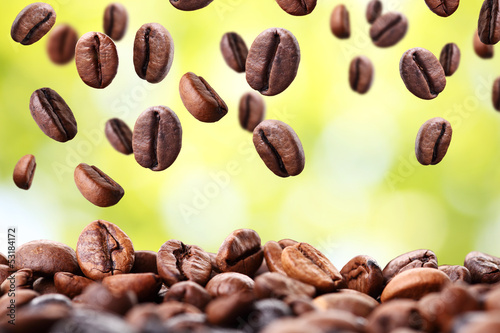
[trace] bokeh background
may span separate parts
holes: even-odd
[[[215,0],[206,8],[192,12],[177,11],[167,0],[122,1],[129,13],[129,27],[124,39],[116,43],[120,59],[118,74],[112,84],[104,90],[91,89],[80,80],[73,62],[65,66],[52,65],[46,54],[47,36],[32,46],[22,46],[10,39],[10,27],[15,17],[30,1],[4,1],[0,15],[0,217],[4,242],[7,226],[18,226],[17,244],[42,238],[60,241],[75,247],[80,231],[93,220],[104,219],[119,225],[131,238],[136,249],[155,250],[172,237],[214,252],[229,233],[238,228],[254,228],[264,241],[288,238],[309,242],[324,252],[339,269],[354,255],[370,254],[382,265],[401,253],[419,248],[434,249],[441,264],[461,264],[466,253],[475,249],[500,256],[500,115],[492,108],[491,87],[500,70],[497,54],[491,61],[477,58],[471,45],[482,0],[463,1],[452,17],[440,18],[429,10],[424,1],[383,0],[384,11],[401,11],[409,18],[409,29],[405,38],[393,48],[381,49],[371,43],[364,11],[369,0],[344,1],[350,13],[352,36],[342,41],[330,34],[329,17],[339,0],[319,0],[315,11],[304,17],[289,16],[272,0]],[[282,180],[267,169],[253,147],[252,135],[239,127],[237,111],[240,95],[250,90],[244,75],[233,72],[224,62],[218,45],[224,32],[238,31],[249,47],[256,36],[269,27],[285,27],[297,37],[302,52],[297,78],[285,92],[273,97],[265,97],[268,118],[281,120],[292,126],[302,141],[306,157],[306,167],[301,175]],[[114,151],[104,136],[104,124],[109,118],[120,117],[132,127],[142,110],[155,105],[167,105],[176,112],[183,126],[183,146],[177,161],[165,171],[155,173],[138,165],[133,158]],[[446,89],[434,100],[424,102],[407,91],[399,75],[399,58],[410,47],[424,47],[438,55],[447,42],[456,42],[463,56],[457,73],[447,79]],[[150,22],[162,23],[172,35],[175,45],[174,63],[165,81],[154,85],[139,79],[133,68],[133,38],[141,25]],[[28,108],[31,92],[42,87],[51,87],[64,97],[76,116],[79,132],[72,141],[62,144],[46,137],[33,121]],[[226,102],[230,112],[216,124],[201,123],[190,115],[179,98],[178,85],[181,76],[189,70],[205,78]],[[83,198],[73,182],[73,170],[81,161],[99,167],[125,188],[125,196],[115,207],[97,208]],[[450,121],[454,130],[451,145],[444,160],[436,166],[420,166],[414,156],[414,142],[418,129],[427,120],[438,115]],[[56,24],[70,23],[81,35],[89,31],[102,31],[103,10],[108,3],[98,0],[49,0],[57,13]],[[351,91],[348,84],[348,63],[357,55],[367,55],[375,65],[374,83],[368,94],[361,96]],[[11,172],[20,157],[29,153],[36,155],[37,167],[32,188],[26,192],[15,187]]]

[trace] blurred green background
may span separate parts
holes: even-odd
[[[4,1],[0,18],[0,215],[3,230],[9,225],[18,226],[18,244],[43,238],[64,242],[75,247],[80,231],[93,220],[104,219],[119,225],[131,238],[136,249],[155,250],[172,237],[214,252],[226,236],[236,228],[254,228],[264,241],[291,238],[313,244],[323,251],[339,269],[354,255],[370,254],[382,265],[395,256],[420,247],[435,250],[441,264],[461,264],[466,253],[474,249],[500,256],[500,116],[491,105],[491,86],[500,69],[497,55],[491,60],[478,59],[471,46],[482,0],[464,1],[450,18],[437,17],[422,1],[383,0],[384,11],[401,11],[407,15],[410,27],[405,38],[393,48],[376,48],[370,40],[364,11],[369,0],[344,1],[350,13],[352,37],[340,41],[329,32],[330,13],[341,1],[320,0],[312,14],[296,18],[284,12],[273,0],[215,0],[206,8],[192,12],[177,11],[167,0],[122,1],[129,13],[129,27],[124,39],[116,43],[121,63],[114,82],[104,90],[91,89],[80,80],[73,62],[63,67],[51,64],[46,53],[47,36],[32,46],[17,45],[10,37],[10,27],[18,12],[31,1]],[[218,45],[224,32],[238,31],[249,47],[256,36],[269,27],[285,27],[297,37],[302,52],[297,78],[285,92],[273,97],[265,97],[268,118],[283,120],[295,129],[305,149],[306,167],[300,176],[281,179],[267,169],[253,147],[252,135],[239,127],[237,111],[240,95],[250,90],[244,75],[233,72],[224,62]],[[104,136],[104,122],[117,116],[133,127],[137,117],[146,107],[165,104],[176,112],[183,126],[183,146],[177,161],[167,170],[156,173],[139,166],[132,157],[114,151]],[[455,42],[462,52],[462,61],[456,74],[448,79],[445,90],[433,101],[420,100],[407,91],[399,75],[399,58],[410,47],[424,47],[438,55],[447,42]],[[164,82],[154,85],[137,78],[132,61],[134,35],[142,24],[150,22],[162,23],[172,35],[175,45],[174,63]],[[62,145],[44,135],[33,120],[28,109],[31,92],[42,87],[51,87],[64,97],[76,116],[79,132],[73,140]],[[205,78],[226,102],[230,112],[216,124],[201,123],[189,114],[179,98],[178,85],[181,76],[189,70]],[[73,180],[73,170],[81,161],[99,167],[125,188],[125,196],[116,206],[98,209],[81,196]],[[419,166],[414,154],[414,142],[418,129],[428,118],[441,116],[452,122],[453,138],[446,157],[438,166]],[[100,1],[48,0],[57,12],[57,24],[70,23],[81,35],[89,31],[102,31],[102,15],[107,2]],[[348,84],[348,65],[356,55],[367,55],[375,65],[374,83],[368,94],[361,96],[351,91]],[[37,168],[31,190],[25,191],[15,188],[11,172],[20,157],[29,153],[36,155]]]

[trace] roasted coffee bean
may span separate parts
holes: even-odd
[[[18,14],[13,23],[11,29],[11,36],[13,40],[24,45],[30,45],[41,39],[54,25],[56,20],[56,14],[53,8],[49,4],[39,2],[33,3],[27,6]]]
[[[240,100],[239,107],[239,121],[242,128],[252,132],[258,124],[264,120],[265,116],[265,106],[264,101],[262,97],[256,93],[252,92],[248,92],[243,95]]]
[[[405,52],[402,57],[400,63],[400,75],[405,85],[409,91],[419,98],[428,100],[437,97],[444,89],[446,85],[446,78],[444,70],[439,61],[434,54],[427,50],[422,48],[414,48]]]
[[[473,47],[475,52],[480,58],[487,59],[493,58],[494,53],[494,49],[493,45],[484,44],[479,38],[478,34],[476,29],[476,31],[473,37]]]
[[[198,120],[204,122],[216,122],[226,115],[228,111],[227,105],[225,103],[205,79],[190,72],[188,72],[181,78],[179,88],[181,100],[188,111]]]
[[[34,281],[33,275],[33,271],[27,267],[22,269],[18,270],[10,275],[4,280],[0,286],[0,295],[8,294],[12,288],[14,291],[22,289],[31,289]]]
[[[123,188],[106,174],[95,166],[90,166],[84,163],[80,163],[75,169],[74,176],[75,183],[80,192],[88,201],[97,206],[102,207],[107,207],[115,205],[120,201],[124,194]]]
[[[93,88],[102,89],[107,87],[113,80],[117,72],[119,61],[115,44],[109,37],[102,33],[98,32],[88,32],[81,37],[77,43],[76,48],[76,66],[80,77],[84,83]]]
[[[174,42],[169,32],[161,24],[155,23],[148,23],[141,26],[136,34],[134,44],[134,55],[133,59],[136,73],[140,78],[152,83],[159,83],[166,77],[171,67],[174,56]]]
[[[437,268],[438,267],[436,254],[429,250],[421,249],[412,251],[402,254],[397,257],[393,259],[387,264],[383,270],[383,275],[386,283],[390,282],[391,279],[398,274],[406,270],[419,267]]]
[[[75,50],[76,44],[78,40],[78,34],[74,28],[66,24],[57,26],[50,34],[48,38],[47,49],[48,55],[51,61],[57,65],[61,65],[66,64],[73,60],[75,54]]]
[[[108,140],[115,150],[124,154],[128,155],[133,153],[132,144],[132,132],[128,126],[125,122],[118,118],[112,118],[106,122],[105,129],[105,134]]]
[[[76,252],[79,266],[84,274],[88,277],[94,280],[102,280],[104,277],[117,274],[122,274],[130,272],[134,262],[134,249],[130,238],[117,226],[109,222],[102,220],[98,220],[91,223],[84,228],[78,239]]]
[[[181,281],[171,286],[165,294],[164,302],[175,301],[190,304],[194,306],[203,311],[208,303],[210,302],[211,298],[210,294],[202,287],[197,283],[190,281]]]
[[[497,78],[496,78],[493,84],[492,97],[492,102],[495,109],[495,110],[500,111],[500,77],[499,77]]]
[[[170,0],[170,3],[176,8],[180,10],[187,11],[191,11],[200,9],[205,7],[209,5],[213,0]]]
[[[153,251],[147,251],[144,250],[140,251],[135,251],[135,257],[134,264],[131,270],[131,273],[153,273],[158,274],[157,267],[157,253]]]
[[[261,158],[269,169],[278,176],[282,177],[295,176],[299,174],[303,171],[305,163],[305,158],[303,148],[300,140],[295,132],[289,125],[277,120],[264,120],[254,129],[253,136],[253,142],[257,151]]]
[[[471,275],[469,271],[466,267],[457,265],[441,265],[437,268],[449,276],[451,282],[462,282],[471,283]]]
[[[259,276],[255,280],[254,293],[258,299],[269,298],[274,298],[283,299],[292,295],[296,296],[301,295],[309,297],[313,297],[315,294],[315,288],[311,285],[306,284],[282,274],[270,272],[269,273],[265,273]]]
[[[440,62],[444,70],[446,76],[450,76],[454,74],[458,67],[460,62],[460,51],[458,47],[455,43],[447,43],[443,48],[440,55]]]
[[[165,106],[155,106],[147,109],[139,116],[135,124],[133,133],[132,144],[135,160],[142,166],[150,169],[154,171],[161,171],[169,167],[176,159],[181,149],[182,143],[182,128],[179,120],[176,114],[169,108]]]
[[[218,251],[216,258],[217,265],[222,272],[236,272],[251,276],[258,270],[263,260],[263,252],[259,235],[254,230],[248,229],[238,229],[231,233],[223,242]]]
[[[317,3],[317,0],[276,0],[277,4],[286,12],[291,15],[298,16],[303,16],[311,13],[314,9]]]
[[[382,12],[383,6],[382,2],[379,0],[371,0],[368,4],[366,11],[366,18],[368,22],[368,23],[373,24],[377,18],[381,16]]]
[[[59,142],[65,142],[74,138],[77,132],[77,123],[71,110],[62,97],[55,91],[49,88],[42,88],[33,92],[30,99],[29,107],[33,118],[41,130],[49,137]]]
[[[369,316],[366,326],[366,333],[381,333],[392,332],[398,328],[407,328],[417,330],[427,331],[429,324],[421,315],[418,309],[418,304],[415,300],[401,299],[381,304]]]
[[[37,306],[32,305],[39,297],[38,297],[29,304],[21,308],[16,314],[15,332],[35,332],[44,333],[48,332],[52,326],[59,321],[70,316],[72,309],[66,305],[59,303],[53,303]]]
[[[320,328],[324,332],[354,332],[358,333],[365,332],[365,322],[364,318],[353,315],[347,311],[339,310],[328,310],[324,311],[308,312],[299,319],[305,321],[310,326]]]
[[[280,318],[292,316],[292,312],[289,306],[284,302],[280,300],[274,299],[267,299],[263,300],[259,300],[254,303],[251,309],[251,311],[241,329],[245,332],[261,332],[263,328],[267,326]]]
[[[319,296],[314,299],[313,302],[320,310],[342,310],[347,311],[357,316],[367,318],[370,314],[379,304],[375,299],[363,293],[352,290],[342,290],[337,293],[331,293]]]
[[[121,317],[110,313],[104,313],[95,309],[79,309],[72,312],[71,315],[62,320],[59,321],[51,328],[50,333],[66,333],[70,332],[87,333],[138,333],[127,324]]]
[[[282,300],[290,307],[292,311],[295,316],[300,316],[308,312],[320,310],[312,302],[312,298],[302,295],[290,295]]]
[[[103,311],[120,315],[124,315],[128,311],[137,303],[137,297],[131,290],[123,294],[114,294],[105,286],[100,283],[91,283],[83,292],[83,293],[73,298],[74,307],[89,309],[93,309],[99,311]]]
[[[178,333],[187,332],[212,332],[216,329],[211,330],[206,322],[206,315],[201,313],[183,313],[185,314],[180,314],[172,318],[165,322],[164,326],[167,330],[163,333],[172,332],[180,332]],[[151,330],[154,332],[161,332]],[[230,333],[230,332],[223,331],[223,332]]]
[[[187,245],[177,240],[169,240],[162,245],[158,252],[157,259],[157,266],[159,275],[167,286],[171,286],[180,281],[189,280],[200,284],[205,285],[209,279],[212,268],[210,259],[207,253],[199,247],[195,245]]]
[[[290,31],[280,28],[270,28],[261,33],[254,41],[251,46],[247,57],[246,66],[246,79],[251,88],[258,91],[262,94],[268,96],[274,96],[284,91],[295,79],[300,61],[300,50],[299,45],[295,37]]]
[[[295,279],[315,287],[320,292],[330,292],[345,286],[342,276],[328,258],[318,250],[312,246],[306,243],[299,243],[295,245],[287,247],[282,251],[282,261],[283,267],[288,276]]]
[[[472,280],[472,283],[495,283],[500,282],[500,258],[476,251],[474,251],[467,254],[465,258],[464,265],[470,272]]]
[[[290,239],[282,239],[278,241],[278,243],[281,247],[283,250],[285,247],[292,246],[298,243],[297,241]]]
[[[452,129],[450,123],[444,119],[439,117],[435,118],[432,118],[422,125],[417,135],[415,147],[415,153],[418,161],[423,165],[434,165],[440,162],[444,157],[450,144],[452,136]]]
[[[131,290],[136,295],[139,302],[153,301],[155,297],[160,289],[162,282],[159,276],[153,273],[130,273],[128,274],[119,274],[105,277],[102,281],[102,284],[108,288],[110,292],[116,295],[122,295]]]
[[[34,155],[29,154],[22,157],[17,163],[14,169],[13,178],[14,182],[18,188],[28,190],[31,186],[35,171],[36,167],[36,161]]]
[[[118,3],[110,3],[106,8],[104,14],[103,23],[103,27],[105,34],[114,40],[118,41],[122,39],[127,29],[128,21],[128,15],[126,9],[122,4]]]
[[[425,2],[431,11],[438,15],[439,16],[443,17],[447,17],[453,14],[457,9],[459,5],[459,0],[425,0]]]
[[[157,308],[157,311],[160,318],[164,322],[172,318],[181,314],[199,314],[202,312],[194,306],[189,304],[173,301],[169,301],[159,305]]]
[[[87,287],[94,282],[94,281],[85,277],[66,272],[57,272],[54,276],[54,284],[56,288],[57,292],[65,295],[70,298],[74,298],[76,296],[81,294],[84,290]]]
[[[482,43],[490,45],[496,44],[500,39],[500,2],[497,0],[485,0],[481,8],[479,16],[478,25],[478,35]]]
[[[374,69],[371,60],[364,56],[358,56],[352,60],[349,69],[349,80],[350,86],[352,90],[361,94],[365,94],[370,88],[372,83]]]
[[[251,278],[246,275],[240,273],[230,272],[218,274],[214,277],[207,283],[206,288],[207,292],[213,297],[217,297],[229,295],[237,292],[244,291],[253,291],[255,282]]]
[[[143,303],[135,306],[131,309],[127,313],[124,319],[126,320],[128,324],[135,328],[140,332],[148,333],[151,332],[165,333],[167,332],[162,325],[160,317],[158,313],[158,305],[151,303]]]
[[[359,255],[350,260],[341,270],[340,272],[348,288],[364,293],[376,299],[381,293],[385,283],[382,271],[376,260],[368,256],[363,255]]]
[[[346,39],[350,37],[350,24],[349,13],[344,4],[340,4],[333,9],[330,19],[330,27],[332,32],[337,38],[342,39]]]
[[[396,44],[403,39],[406,34],[408,27],[408,22],[406,16],[400,13],[394,12],[389,12],[377,18],[374,22],[370,28],[370,36],[374,44],[379,47],[388,47],[392,46]]]
[[[263,246],[264,257],[270,272],[276,272],[281,274],[286,275],[281,260],[282,248],[279,243],[273,241],[269,241]]]
[[[234,32],[230,32],[224,34],[220,43],[220,48],[225,61],[230,68],[239,73],[245,72],[245,65],[248,53],[248,49],[244,41],[241,36]]]
[[[206,308],[207,320],[210,324],[220,326],[228,327],[238,324],[238,320],[249,314],[252,309],[252,306],[255,300],[253,293],[246,291],[238,292],[231,295],[223,296],[219,297],[208,304]]]

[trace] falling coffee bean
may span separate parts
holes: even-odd
[[[112,118],[106,122],[105,129],[105,134],[109,142],[110,142],[114,149],[126,155],[133,154],[132,145],[132,132],[128,126],[125,122],[118,118]]]
[[[104,14],[103,23],[104,33],[114,40],[117,41],[121,40],[125,34],[127,28],[128,22],[128,15],[126,9],[122,4],[118,3],[110,3],[106,8]]]
[[[170,0],[170,3],[176,8],[180,10],[187,11],[191,11],[200,9],[205,7],[209,5],[213,0]]]
[[[497,77],[493,84],[492,100],[495,110],[500,111],[500,77]]]
[[[169,167],[176,159],[181,149],[182,143],[182,128],[179,120],[176,114],[169,108],[165,106],[155,106],[147,109],[139,116],[135,124],[132,139],[132,145],[135,159],[142,167],[150,169],[154,171],[161,171]]]
[[[230,68],[239,73],[245,72],[245,66],[246,60],[248,53],[248,49],[244,41],[241,36],[234,32],[230,32],[224,34],[220,43],[220,48],[225,61]]]
[[[97,167],[82,163],[76,167],[74,174],[74,179],[77,187],[81,193],[88,201],[97,206],[102,207],[107,207],[115,205],[120,201],[124,194],[123,188],[106,174]]]
[[[414,48],[405,52],[402,57],[400,63],[400,75],[408,90],[419,98],[428,100],[437,97],[444,89],[446,85],[446,79],[444,71],[439,61],[432,52],[422,48]]]
[[[482,43],[490,45],[496,44],[500,39],[500,0],[484,0],[479,14],[478,25],[478,32],[479,38]]]
[[[443,48],[440,55],[440,62],[444,70],[446,76],[450,76],[454,74],[457,69],[459,65],[461,56],[460,51],[458,47],[455,43],[447,43]]]
[[[239,121],[242,128],[252,132],[259,123],[264,120],[265,114],[265,106],[264,101],[262,97],[256,93],[252,92],[248,92],[241,97],[239,105]]]
[[[266,165],[272,172],[281,177],[295,176],[301,173],[304,168],[305,160],[303,148],[299,138],[292,128],[288,125],[278,120],[264,120],[253,130],[253,142],[259,155]]]
[[[450,123],[444,119],[437,117],[438,118],[433,118],[424,123],[420,129],[417,136],[415,146],[415,151],[417,159],[422,165],[434,165],[440,162],[445,155],[449,147],[452,135],[452,129]]]
[[[48,4],[40,2],[34,3],[27,6],[18,14],[13,23],[11,29],[11,36],[13,40],[24,45],[30,45],[41,39],[53,26],[56,20],[56,14],[53,8]]]
[[[261,33],[254,41],[251,46],[248,55],[246,63],[246,79],[251,88],[258,91],[265,96],[274,96],[284,91],[295,79],[300,61],[300,50],[299,45],[295,37],[290,31],[280,28],[270,28]]]
[[[379,0],[371,0],[368,4],[366,11],[366,18],[368,22],[368,23],[373,24],[377,18],[381,16],[383,7],[382,2]]]
[[[459,5],[459,0],[425,0],[425,2],[431,11],[438,15],[439,16],[443,17],[447,17],[453,14],[457,9]]]
[[[494,53],[494,49],[493,45],[484,44],[480,39],[476,30],[474,34],[473,41],[473,47],[476,54],[481,58],[485,59],[489,59],[493,58]]]
[[[349,69],[349,80],[350,86],[352,90],[361,94],[365,94],[370,88],[372,83],[373,75],[373,66],[371,60],[364,56],[358,56],[352,60]]]
[[[77,133],[77,123],[71,110],[62,97],[55,91],[49,88],[42,88],[37,90],[31,95],[29,107],[33,118],[41,130],[49,137],[59,142],[65,142],[74,138]]]
[[[59,65],[67,64],[69,62],[74,58],[75,52],[75,47],[78,40],[78,36],[75,29],[68,25],[59,25],[51,31],[48,38],[47,49],[48,55],[51,61],[56,64]]]
[[[317,0],[276,0],[279,6],[286,12],[291,15],[297,16],[301,16],[309,14],[313,11],[317,3]]]
[[[341,5],[336,6],[332,12],[330,19],[330,27],[332,32],[337,38],[342,39],[346,39],[350,37],[350,24],[349,13],[344,4],[339,4]]]
[[[31,186],[33,180],[34,174],[36,168],[36,164],[35,157],[29,154],[22,157],[17,163],[14,169],[13,178],[14,182],[18,188],[28,190]]]
[[[98,32],[88,32],[81,37],[77,43],[76,48],[76,65],[79,75],[85,84],[93,88],[102,89],[108,86],[113,80],[116,75],[119,61],[115,44],[109,37],[102,33]]]
[[[396,44],[403,39],[406,34],[408,27],[408,22],[406,16],[400,13],[396,12],[389,12],[377,18],[373,24],[370,29],[370,36],[374,44],[379,47],[388,47],[392,46]]]

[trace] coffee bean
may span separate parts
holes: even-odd
[[[132,146],[132,132],[128,126],[125,122],[118,118],[112,118],[106,122],[105,129],[105,134],[108,140],[115,150],[124,154],[128,155],[133,153]]]
[[[461,282],[471,283],[471,275],[469,271],[466,267],[458,265],[439,265],[438,269],[448,275],[452,283],[453,282],[458,282],[463,281]]]
[[[275,321],[269,325],[264,328],[260,333],[301,333],[305,332],[312,333],[322,333],[327,331],[322,330],[319,328],[312,326],[308,323],[302,320],[296,320],[289,318],[280,319]]]
[[[132,268],[131,273],[153,273],[158,274],[157,267],[157,253],[153,251],[147,251],[141,250],[143,251],[135,251],[135,256],[134,265]]]
[[[265,299],[256,301],[252,306],[250,314],[243,325],[242,330],[245,332],[261,332],[263,328],[267,327],[270,324],[275,321],[285,317],[289,317],[293,314],[289,306],[284,302],[280,300],[274,299]]]
[[[251,88],[258,91],[265,96],[274,96],[284,91],[295,79],[300,61],[300,50],[299,45],[295,37],[290,31],[280,28],[270,28],[261,33],[254,41],[251,46],[247,57],[246,66],[246,79]]]
[[[479,15],[478,26],[478,34],[480,39],[482,43],[490,45],[496,44],[500,39],[500,0],[485,0],[482,5]]]
[[[278,243],[281,247],[283,250],[285,247],[292,246],[298,243],[297,241],[290,239],[282,239],[278,241]]]
[[[470,271],[472,283],[493,283],[500,282],[500,258],[477,251],[474,251],[467,254],[465,258],[464,266]]]
[[[166,293],[164,298],[164,302],[175,301],[190,304],[194,306],[203,311],[208,303],[210,302],[211,298],[210,294],[202,287],[197,283],[190,281],[182,281],[172,285]]]
[[[406,270],[419,267],[436,268],[438,267],[436,255],[431,250],[420,249],[422,250],[416,250],[400,255],[393,259],[387,264],[383,270],[384,278],[387,284],[394,276]]]
[[[30,289],[17,289],[15,292],[15,302],[16,310],[28,304],[32,300],[36,298],[40,294]],[[12,303],[13,295],[9,295],[8,293],[0,297],[0,315],[3,318],[9,318],[9,319],[2,319],[2,324],[6,326],[7,320],[11,319],[9,315],[10,309],[9,307]]]
[[[312,246],[306,243],[299,243],[295,245],[287,247],[283,250],[282,257],[282,261],[283,267],[288,276],[315,287],[320,292],[331,292],[344,286],[344,282],[342,276],[326,256]]]
[[[78,35],[75,29],[67,24],[57,26],[50,34],[48,38],[47,49],[48,55],[51,61],[57,65],[61,65],[69,63],[74,57],[76,44],[78,40]]]
[[[303,16],[311,13],[314,9],[317,3],[317,0],[276,0],[277,4],[286,12],[291,15],[296,16]]]
[[[107,276],[102,280],[102,284],[108,288],[112,294],[119,295],[126,294],[126,292],[131,291],[136,295],[139,302],[144,302],[153,301],[155,297],[160,289],[162,282],[159,276],[153,273],[131,273],[127,274],[122,274]]]
[[[494,110],[500,111],[500,77],[496,78],[493,84],[492,95],[492,99],[493,107],[496,109]]]
[[[288,296],[294,295],[296,296],[301,295],[309,297],[313,297],[315,294],[315,288],[311,285],[299,281],[282,274],[270,272],[269,273],[265,273],[259,276],[255,280],[254,293],[258,299],[271,298],[285,299]]]
[[[143,303],[135,306],[129,311],[127,313],[124,319],[128,322],[127,323],[140,332],[154,332],[165,333],[165,328],[164,328],[158,313],[158,306],[153,303]]]
[[[60,303],[53,303],[37,306],[32,305],[41,296],[36,298],[29,304],[16,311],[16,325],[15,332],[40,332],[42,333],[49,332],[52,326],[59,321],[70,316],[72,311],[71,307]]]
[[[33,290],[37,292],[42,295],[49,294],[57,295],[57,290],[54,284],[54,281],[52,277],[40,277],[33,282]]]
[[[41,130],[49,137],[59,142],[65,142],[74,138],[77,133],[77,123],[71,110],[62,97],[55,91],[49,88],[42,88],[35,91],[31,95],[29,107],[33,118]]]
[[[157,308],[157,312],[160,318],[164,322],[172,318],[182,314],[199,314],[202,312],[197,308],[190,304],[182,303],[174,301],[169,301],[159,305]]]
[[[277,120],[264,120],[254,129],[253,136],[253,142],[257,151],[261,158],[269,169],[278,176],[282,177],[295,176],[299,174],[303,171],[305,163],[305,158],[303,148],[300,140],[295,132],[289,125]]]
[[[265,106],[263,98],[259,95],[253,92],[248,92],[243,95],[240,99],[239,108],[239,121],[242,128],[252,132],[259,123],[264,120],[265,116]]]
[[[87,225],[79,236],[76,249],[78,264],[84,274],[89,278],[95,280],[101,280],[107,276],[126,273],[130,272],[134,262],[134,249],[130,238],[117,226],[109,222],[102,220],[98,220]]]
[[[272,241],[268,241],[263,248],[264,257],[270,272],[276,272],[286,276],[286,273],[283,268],[281,260],[282,248],[279,243]]]
[[[176,8],[180,10],[187,11],[191,11],[200,9],[205,7],[209,5],[213,0],[170,0],[170,3]]]
[[[365,331],[365,322],[362,318],[352,314],[347,311],[339,310],[328,310],[324,311],[307,312],[301,319],[305,321],[310,326],[319,328],[323,332],[355,332],[360,333]]]
[[[382,12],[383,6],[382,2],[379,0],[372,0],[368,3],[366,11],[366,18],[368,22],[368,23],[373,24],[377,18],[381,16]]]
[[[373,66],[371,60],[364,56],[358,56],[352,60],[349,69],[349,82],[352,90],[362,94],[366,93],[370,88],[372,83],[373,75]]]
[[[161,24],[155,23],[148,23],[141,26],[136,34],[134,44],[134,55],[133,59],[136,73],[140,78],[152,83],[159,83],[166,77],[171,67],[174,56],[174,42],[169,32]]]
[[[24,45],[30,45],[41,39],[54,25],[56,20],[56,14],[53,8],[49,4],[39,2],[33,3],[27,6],[18,14],[13,23],[11,29],[11,36],[13,40]]]
[[[106,8],[104,14],[103,23],[103,27],[105,34],[114,40],[118,41],[122,39],[127,29],[128,21],[128,16],[126,8],[122,4],[118,3],[110,3]]]
[[[349,13],[344,4],[339,4],[341,5],[336,6],[332,12],[330,19],[330,27],[332,32],[337,38],[342,39],[346,39],[350,37],[350,24]]]
[[[438,59],[428,50],[421,48],[414,48],[405,52],[402,57],[400,63],[400,75],[408,90],[419,98],[428,100],[437,97],[444,89],[446,85],[446,80],[445,73]]]
[[[216,122],[226,115],[228,111],[227,105],[225,103],[205,79],[190,72],[188,72],[181,78],[179,88],[181,100],[188,111],[198,120],[204,122]]]
[[[392,46],[396,44],[403,39],[406,34],[408,27],[408,22],[406,16],[400,13],[394,12],[389,12],[377,18],[374,22],[370,28],[370,36],[374,44],[379,47],[388,47]]]
[[[124,194],[123,188],[105,173],[95,166],[90,166],[84,163],[80,163],[75,169],[74,176],[75,183],[80,192],[88,201],[97,206],[102,207],[107,207],[115,205],[120,201]]]
[[[418,304],[416,301],[407,299],[400,299],[385,303],[383,303],[377,307],[370,315],[366,324],[366,333],[379,333],[394,332],[398,328],[406,328],[421,331],[427,331],[429,324],[422,316],[418,309]]]
[[[24,268],[18,270],[10,275],[7,279],[4,280],[0,286],[0,295],[9,294],[10,290],[14,289],[15,292],[22,289],[31,289],[34,281],[33,271],[28,268]]]
[[[126,314],[137,302],[137,297],[131,290],[124,294],[114,294],[105,286],[100,283],[95,283],[95,282],[84,289],[83,293],[73,298],[72,302],[80,308],[89,309],[122,315]]]
[[[119,61],[115,43],[107,36],[99,32],[88,32],[81,37],[77,43],[75,51],[76,55],[75,61],[78,73],[83,82],[89,86],[94,88],[101,89],[106,88],[113,80],[117,72]]]
[[[447,17],[453,14],[457,9],[459,5],[459,0],[425,0],[425,2],[431,11],[438,15],[439,16],[443,17]]]
[[[320,310],[330,310],[334,309],[347,311],[357,316],[367,318],[370,314],[379,304],[375,299],[363,293],[346,289],[347,290],[342,290],[337,293],[331,293],[319,296],[314,299],[313,302]]]
[[[500,331],[500,320],[497,313],[493,312],[484,313],[478,312],[472,312],[463,315],[457,318],[453,326],[452,333],[495,333]]]
[[[376,260],[368,256],[360,255],[353,258],[342,268],[340,272],[348,288],[364,293],[376,299],[380,294],[384,286],[384,277],[381,269]]]
[[[171,286],[180,281],[184,281],[189,280],[205,286],[211,274],[211,263],[208,254],[199,247],[195,245],[187,245],[177,240],[169,240],[162,245],[158,252],[157,261],[157,266],[159,274],[167,286]]]
[[[450,144],[452,136],[452,129],[450,123],[444,119],[437,117],[429,120],[422,125],[417,135],[415,146],[415,153],[418,161],[423,165],[434,165],[439,163],[444,157]]]
[[[255,300],[253,293],[248,291],[241,291],[243,292],[238,292],[231,295],[223,296],[219,297],[208,304],[206,308],[207,320],[209,324],[226,327],[230,327],[238,324],[240,320],[248,315],[252,309],[252,306]]]
[[[176,159],[182,147],[182,128],[179,120],[176,114],[169,108],[165,106],[157,106],[149,108],[142,112],[135,123],[132,140],[132,145],[135,159],[142,167],[150,169],[154,171],[161,171],[169,167]]]
[[[120,317],[113,314],[100,311],[94,308],[92,309],[79,309],[75,310],[68,316],[64,319],[59,321],[51,327],[50,333],[66,333],[70,332],[87,333],[137,333],[137,331],[133,329]]]
[[[494,53],[494,49],[493,45],[490,45],[482,43],[478,36],[477,29],[476,31],[473,38],[473,47],[476,54],[481,58],[485,59],[489,59],[493,58]]]
[[[460,51],[458,47],[455,43],[447,43],[443,48],[440,55],[440,62],[444,70],[446,76],[450,76],[454,74],[458,67],[460,62]]]
[[[244,291],[253,291],[254,286],[254,282],[251,278],[246,275],[239,273],[229,272],[219,274],[214,277],[207,283],[206,288],[207,292],[213,297],[217,297],[229,295],[237,292]]]
[[[57,292],[65,295],[70,298],[73,298],[78,295],[82,293],[84,289],[94,282],[94,281],[85,277],[66,272],[57,272],[54,276],[54,284],[56,288]]]
[[[248,53],[248,49],[244,41],[241,36],[234,32],[230,32],[224,34],[220,43],[220,48],[224,59],[228,66],[235,71],[239,73],[245,72],[245,64]]]
[[[14,169],[13,176],[13,180],[17,187],[21,189],[28,190],[31,186],[35,171],[36,167],[36,161],[34,155],[29,154],[22,157],[17,163]]]

